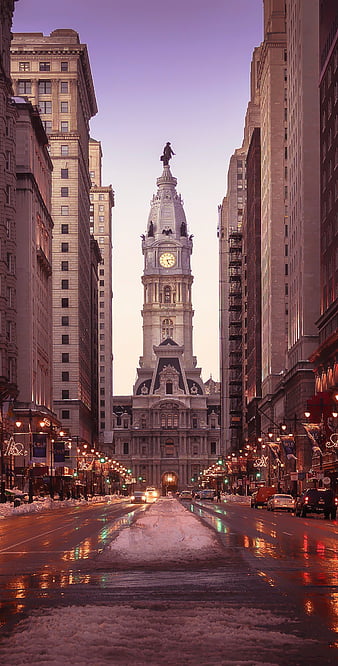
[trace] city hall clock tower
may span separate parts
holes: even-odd
[[[143,325],[143,353],[140,359],[132,397],[114,397],[114,456],[132,470],[133,476],[138,486],[155,485],[164,493],[190,486],[197,486],[204,469],[214,462],[221,453],[219,437],[219,409],[220,399],[219,384],[211,379],[204,384],[193,351],[193,326],[192,289],[193,277],[191,273],[192,235],[189,235],[181,196],[176,192],[177,181],[170,171],[169,161],[172,156],[166,152],[167,144],[162,157],[163,173],[157,180],[157,193],[152,197],[146,230],[142,237],[142,250],[144,258],[144,268],[142,278],[144,293],[142,313]]]

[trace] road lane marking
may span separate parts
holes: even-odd
[[[4,552],[8,552],[13,548],[38,538],[46,536],[60,530],[64,529],[64,525],[61,525],[61,526],[52,530],[47,531],[29,538],[13,544],[5,549],[0,549],[0,554]]]
[[[293,533],[283,532],[282,533],[286,535],[293,536]]]

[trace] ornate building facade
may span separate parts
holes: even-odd
[[[143,318],[143,353],[140,360],[132,396],[114,396],[113,418],[114,440],[112,453],[117,460],[131,470],[133,477],[139,485],[156,485],[163,493],[193,485],[197,485],[203,470],[216,461],[220,452],[220,398],[219,385],[211,380],[204,384],[193,351],[193,337],[192,276],[190,262],[192,251],[192,238],[189,234],[181,197],[176,191],[177,179],[171,175],[169,160],[163,159],[163,173],[157,180],[157,192],[152,199],[146,232],[142,237],[142,250],[144,257],[144,269],[142,279],[144,289]]]

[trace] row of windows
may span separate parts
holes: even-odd
[[[48,100],[44,101],[39,100],[39,112],[42,114],[51,114],[52,112],[52,101]],[[68,101],[61,101],[60,106],[60,112],[63,113],[68,113],[70,109],[69,110],[69,105]]]
[[[45,130],[47,134],[51,133],[52,131],[52,121],[47,120],[43,120],[42,123]],[[60,126],[60,132],[63,133],[68,133],[69,131],[69,122],[67,121],[61,121]]]
[[[30,61],[19,61],[19,71],[23,71],[26,72],[31,70],[31,65]],[[49,61],[40,61],[39,64],[39,71],[51,71],[51,62]],[[69,70],[69,65],[68,61],[61,61],[60,66],[60,71],[63,72],[68,72]]]
[[[164,455],[167,457],[174,457],[176,452],[175,450],[175,446],[173,442],[167,442],[164,446]],[[130,455],[130,447],[129,442],[123,442],[122,449],[123,447],[123,455]],[[210,454],[215,456],[216,452],[216,442],[210,442]],[[198,444],[193,443],[192,447],[192,451],[193,455],[198,455],[199,451]],[[147,452],[147,447],[145,444],[141,446],[141,452],[144,456]]]

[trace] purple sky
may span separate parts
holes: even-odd
[[[171,171],[178,180],[177,190],[183,195],[189,231],[195,235],[192,268],[195,277],[193,289],[194,323],[194,350],[205,381],[211,373],[216,380],[219,376],[218,347],[218,252],[217,237],[218,207],[225,193],[228,162],[232,152],[242,144],[245,111],[249,97],[249,76],[252,51],[262,40],[262,0],[172,0],[164,4],[156,0],[97,0],[94,4],[76,0],[20,0],[15,4],[13,32],[42,32],[46,34],[57,28],[74,28],[88,47],[99,112],[91,123],[91,135],[103,144],[103,185],[112,184],[116,200],[113,219],[114,263],[114,393],[130,394],[135,378],[138,359],[142,352],[142,319],[140,315],[143,298],[141,279],[143,264],[140,235],[145,231],[151,197],[156,190],[156,179],[161,173],[159,157],[166,142],[170,140],[176,155],[171,162]]]

